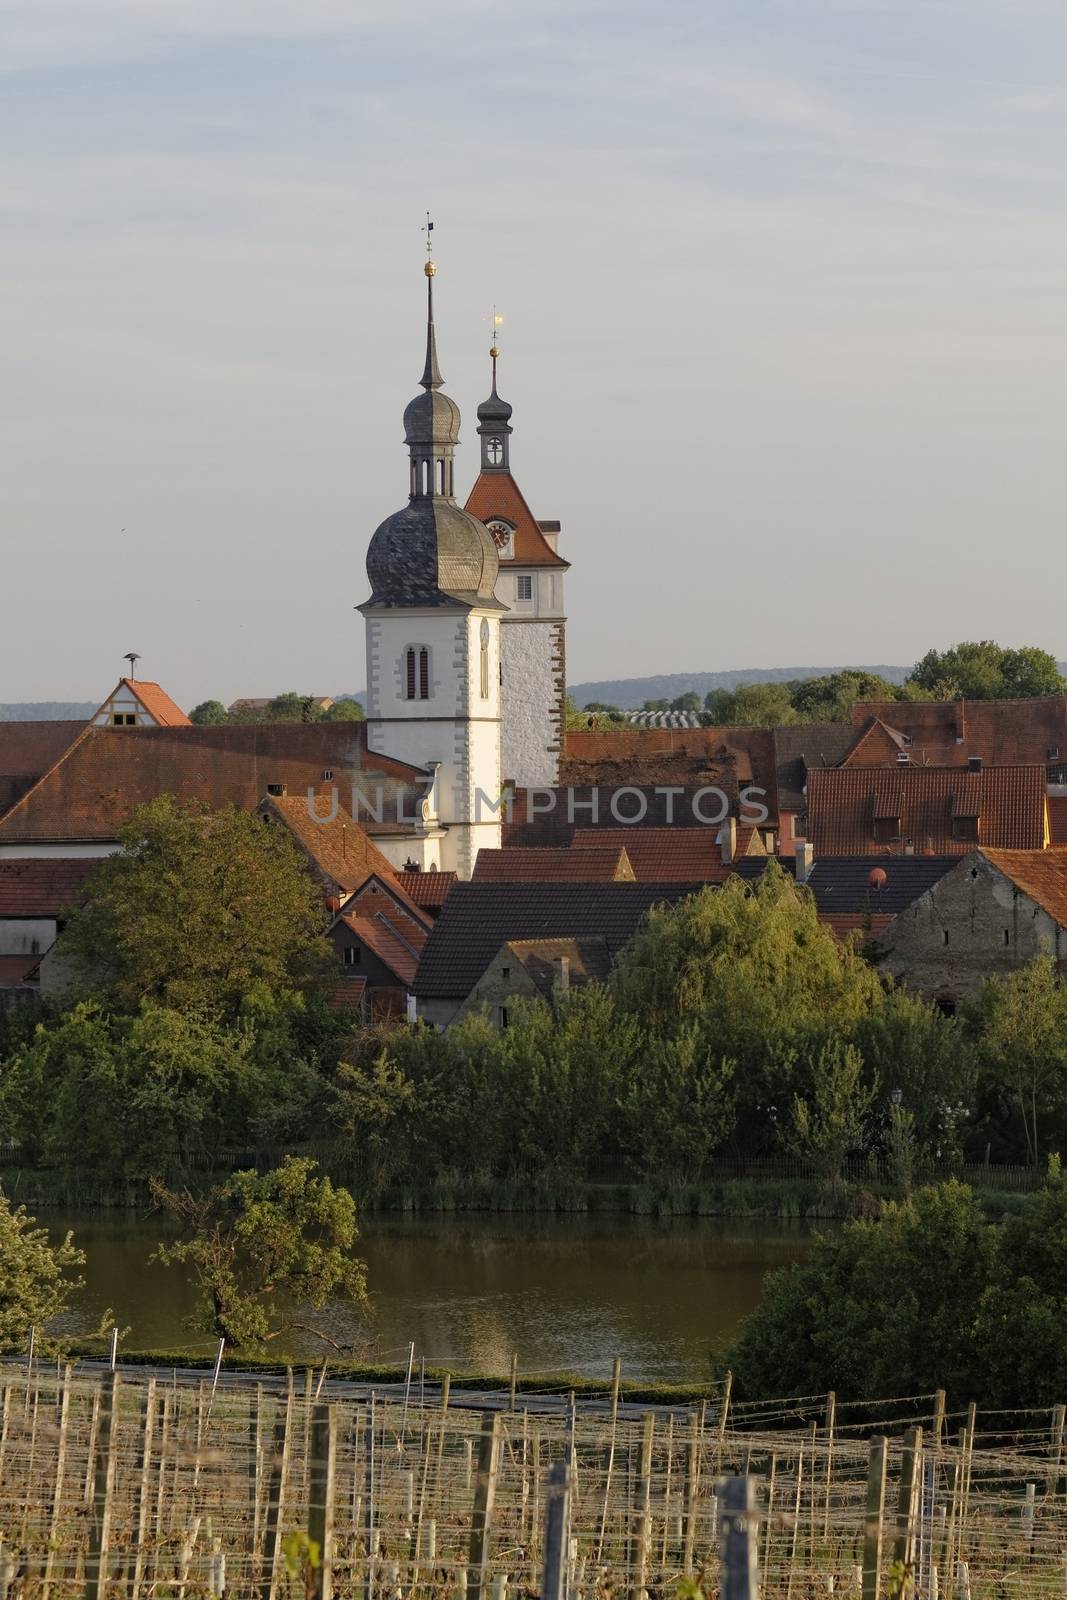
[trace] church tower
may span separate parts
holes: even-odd
[[[409,456],[409,503],[384,521],[374,533],[366,558],[372,597],[358,608],[366,619],[368,750],[437,772],[436,813],[446,832],[441,844],[441,867],[469,879],[479,847],[500,847],[501,760],[500,617],[504,607],[495,594],[499,564],[497,547],[483,523],[454,501],[453,455],[459,436],[460,410],[443,391],[436,347],[433,298],[434,262],[426,261],[428,308],[426,356],[420,394],[404,410],[404,427]]]
[[[504,714],[502,729],[502,772],[505,783],[520,787],[549,787],[558,784],[565,725],[565,618],[563,580],[570,564],[558,554],[559,522],[537,522],[510,470],[511,406],[497,394],[498,346],[491,347],[492,384],[490,397],[478,407],[481,454],[480,473],[465,506],[488,527],[499,553],[496,595],[506,608],[501,620],[502,691]]]

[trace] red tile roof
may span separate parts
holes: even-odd
[[[410,987],[414,982],[422,946],[425,942],[425,934],[420,942],[416,937],[410,937],[412,930],[401,933],[383,913],[361,915],[342,912],[339,919],[397,978],[406,987]]]
[[[1017,850],[984,848],[981,853],[1029,898],[1044,909],[1061,927],[1067,927],[1067,849]]]
[[[580,850],[569,848],[509,847],[479,850],[471,881],[500,883],[563,882],[603,883],[635,880],[636,875],[623,844],[602,842],[598,831],[590,830],[594,836],[593,843]]]
[[[390,862],[374,844],[360,824],[339,803],[335,817],[330,815],[332,807],[323,803],[314,819],[310,813],[306,795],[269,796],[261,803],[260,812],[288,829],[317,872],[326,894],[331,896],[338,892],[345,896],[355,892],[373,873],[391,882],[400,890],[398,878]]]
[[[0,858],[0,917],[54,918],[79,900],[85,879],[100,862],[91,858],[70,858],[41,857],[9,860]]]
[[[346,913],[359,909],[359,914],[382,914],[410,941],[420,948],[432,924],[432,919],[426,910],[416,904],[396,880],[396,875],[388,877],[373,873],[344,903],[340,910]]]
[[[367,979],[363,977],[356,977],[345,975],[335,981],[328,990],[326,996],[328,1008],[335,1013],[362,1011],[364,997],[367,987]]]
[[[767,806],[773,815],[777,810],[776,765],[773,729],[750,727],[711,727],[691,729],[652,728],[600,730],[567,730],[560,779],[565,784],[608,784],[644,786],[659,783],[675,783],[697,788],[701,782],[716,783],[727,772],[740,784],[756,783],[767,791]]]
[[[510,472],[483,473],[475,482],[465,507],[468,512],[484,522],[500,518],[515,529],[512,544],[513,555],[502,562],[505,571],[510,566],[539,566],[566,569],[570,564],[553,551]]]
[[[1067,762],[1067,696],[1059,695],[1022,700],[911,702],[858,702],[852,709],[852,725],[860,730],[872,716],[881,720],[892,729],[911,738],[910,754],[914,762],[936,765],[965,765],[969,756],[978,755],[989,765],[1022,765]]]
[[[78,721],[35,721],[31,722],[0,722],[0,815],[52,768],[86,730],[86,723]]]
[[[596,829],[577,829],[572,846],[573,853],[584,853],[606,842],[615,848],[625,847],[637,881],[647,883],[722,883],[734,872],[734,866],[723,862],[721,845],[717,843],[718,827],[691,827]],[[758,836],[753,828],[738,827],[736,859],[750,853],[766,854],[758,845]]]
[[[18,988],[28,983],[37,981],[37,970],[42,959],[40,955],[30,956],[21,955],[17,956],[0,956],[0,988]]]
[[[1047,801],[1049,820],[1050,842],[1053,846],[1060,845],[1067,845],[1067,795],[1049,795]]]
[[[158,683],[142,680],[121,679],[121,684],[130,689],[159,726],[192,727],[188,717],[166,693]]]
[[[847,938],[858,933],[876,938],[895,920],[892,914],[828,913],[819,913],[818,918],[819,922],[828,927],[841,938]]]
[[[295,795],[331,794],[335,789],[347,800],[356,784],[375,790],[380,779],[388,815],[394,814],[395,795],[428,785],[428,774],[366,748],[366,725],[362,723],[228,725],[216,727],[87,729],[63,758],[0,819],[0,842],[49,841],[111,841],[138,805],[166,792],[183,799],[199,799],[217,807],[230,803],[254,811],[273,784]]]
[[[439,910],[444,904],[457,879],[456,872],[403,870],[396,874],[400,882],[415,904],[426,910]]]
[[[979,773],[956,767],[902,767],[891,773],[861,768],[839,768],[811,772],[808,783],[808,830],[816,857],[899,852],[909,846],[917,852],[938,855],[964,855],[975,848],[975,840],[955,837],[954,818],[978,815],[978,843],[984,846],[1017,849],[1042,849],[1046,842],[1046,776],[1044,766],[984,767]],[[898,820],[893,840],[875,838],[875,817]]]

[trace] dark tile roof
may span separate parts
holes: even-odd
[[[0,859],[0,917],[54,918],[78,901],[86,878],[101,862],[92,858],[35,857],[10,860]]]
[[[839,765],[855,740],[855,729],[847,723],[785,725],[772,730],[775,757],[779,808],[786,810],[803,810],[805,805],[804,787],[809,771]]]
[[[834,855],[879,854],[879,843],[888,855],[908,846],[930,855],[964,855],[974,848],[976,842],[954,837],[953,818],[978,816],[978,843],[995,848],[1041,849],[1046,842],[1046,778],[1044,766],[992,766],[973,773],[964,767],[926,767],[904,766],[891,770],[846,767],[811,773],[808,788],[808,832],[817,862]],[[874,838],[875,818],[897,819],[897,830],[892,842]]]
[[[887,856],[883,854],[816,858],[806,883],[814,896],[820,918],[828,920],[843,917],[892,916],[909,906],[957,864],[959,856]],[[872,871],[884,875],[884,883],[877,887],[871,884]]]
[[[631,938],[652,904],[677,902],[700,885],[602,884],[506,884],[458,882],[426,942],[414,988],[419,998],[465,999],[503,944],[515,940],[602,937],[613,959]]]
[[[253,811],[274,784],[296,795],[329,794],[336,788],[346,803],[357,783],[375,800],[379,782],[384,792],[387,816],[397,791],[412,792],[429,784],[425,772],[366,749],[366,724],[358,723],[228,725],[212,727],[90,729],[0,820],[0,842],[47,841],[111,841],[137,805],[166,792],[219,807],[229,803]]]
[[[611,953],[605,940],[599,937],[565,938],[508,941],[507,948],[524,968],[542,994],[551,994],[559,982],[561,957],[567,959],[569,983],[575,986],[592,981],[602,981],[608,976],[612,962]]]

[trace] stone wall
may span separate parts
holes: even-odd
[[[564,686],[563,623],[560,619],[529,621],[507,619],[501,627],[502,677],[502,771],[504,778],[519,787],[552,787],[559,782]]]

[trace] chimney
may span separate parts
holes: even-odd
[[[795,878],[797,883],[802,884],[808,881],[813,866],[814,848],[811,842],[798,843],[795,852]]]
[[[722,861],[724,865],[732,864],[736,856],[737,844],[737,825],[735,817],[731,816],[724,821],[717,837],[717,842],[721,845]]]
[[[568,956],[560,956],[557,960],[556,965],[557,969],[556,978],[558,988],[563,992],[568,992],[570,984],[570,962]]]
[[[965,702],[963,698],[959,697],[954,701],[956,743],[964,743],[966,736],[966,725]]]
[[[983,758],[979,755],[970,755],[968,758],[968,771],[974,773],[981,773],[983,769]]]

